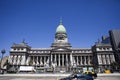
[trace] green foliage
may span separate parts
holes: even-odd
[[[29,61],[29,65],[32,65],[33,63],[32,59]]]
[[[114,62],[110,64],[112,69],[116,69],[114,70],[119,69],[120,69],[120,64],[116,62]]]
[[[4,66],[8,65],[8,61],[7,59],[3,65]]]

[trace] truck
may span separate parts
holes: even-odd
[[[20,66],[18,72],[36,72],[35,68],[33,67],[35,66]]]

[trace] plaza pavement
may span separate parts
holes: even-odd
[[[64,77],[68,76],[72,73],[45,73],[35,74],[33,73],[29,74],[23,73],[20,73],[16,74],[0,74],[0,78],[2,76],[14,77],[18,77],[16,76],[21,77],[28,77],[26,76],[31,77],[47,77],[45,76],[52,77],[60,77],[58,76]],[[106,77],[113,76],[120,76],[120,73],[115,73],[107,74],[101,73],[103,74],[96,74],[101,77],[104,76],[108,76]]]
[[[39,74],[34,74],[30,73],[32,74],[0,74],[0,80],[59,80],[61,78],[66,77],[70,75],[70,73],[45,73],[41,74],[43,73]],[[96,80],[120,80],[120,73],[113,73],[109,74],[98,74],[98,75],[97,79],[93,79]]]
[[[20,73],[21,74],[17,73],[19,74],[1,74],[0,77],[65,77],[70,75],[70,73],[62,73],[64,74],[60,73],[45,73],[35,74],[34,73],[32,74],[33,73],[29,74],[22,73],[24,74]]]

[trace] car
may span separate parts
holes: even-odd
[[[78,73],[74,73],[69,76],[61,79],[59,80],[92,80],[94,79],[90,76],[86,74]]]
[[[110,74],[112,72],[108,69],[106,69],[105,72],[106,74]]]
[[[93,71],[85,71],[84,74],[88,74],[86,75],[90,76],[94,78],[97,78],[97,73]]]

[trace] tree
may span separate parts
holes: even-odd
[[[7,71],[10,67],[10,63],[8,61],[8,59],[7,59],[4,64],[3,66],[6,66]]]
[[[114,62],[110,64],[111,66],[111,68],[115,70],[120,69],[120,64],[116,62]]]

